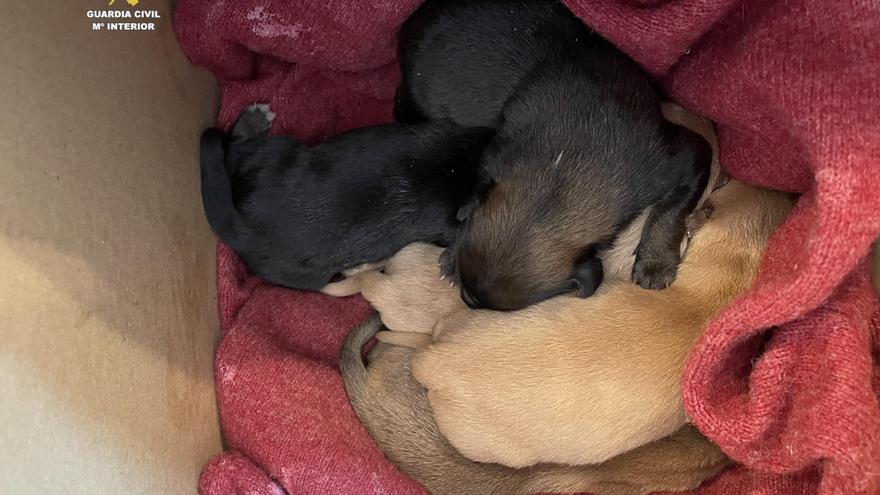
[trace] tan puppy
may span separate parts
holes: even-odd
[[[524,495],[536,493],[571,493],[588,492],[598,495],[640,495],[662,490],[684,490],[693,488],[725,467],[728,463],[723,454],[692,427],[686,426],[671,436],[617,457],[602,464],[581,467],[540,465],[525,469],[514,469],[498,465],[474,462],[459,454],[441,435],[433,418],[424,390],[410,375],[410,361],[416,350],[379,343],[371,352],[369,368],[365,369],[361,356],[362,347],[381,326],[378,318],[374,317],[351,332],[342,349],[339,362],[349,400],[361,421],[386,455],[401,470],[436,495]],[[418,346],[417,337],[429,337],[415,333],[385,332],[402,338],[413,337],[410,342]],[[421,344],[428,344],[431,338],[425,338]]]
[[[684,361],[693,342],[714,315],[751,285],[768,238],[793,204],[788,196],[733,181],[711,194],[712,217],[693,238],[675,282],[665,291],[646,291],[630,283],[608,282],[591,298],[558,297],[518,312],[456,311],[440,321],[435,329],[436,342],[419,353],[413,361],[413,375],[429,389],[428,397],[440,429],[454,447],[471,459],[521,468],[544,462],[576,465],[598,463],[677,431],[687,422],[679,388]]]
[[[385,266],[385,273],[373,272],[360,273],[342,282],[327,286],[323,292],[340,296],[361,292],[381,312],[384,323],[390,328],[401,332],[383,332],[378,336],[380,340],[408,346],[419,346],[431,341],[425,337],[404,332],[428,333],[437,319],[447,314],[464,309],[457,290],[440,280],[437,262],[441,249],[423,244],[406,247]],[[631,270],[634,248],[640,236],[641,222],[636,222],[631,228],[631,235],[622,235],[617,245],[604,256],[609,275],[606,280],[618,279],[628,281]],[[689,118],[697,131],[705,136],[714,145],[714,135],[708,122],[694,117],[679,107],[669,105],[663,109],[669,119],[680,122]],[[713,160],[713,183],[718,174],[717,160]],[[593,445],[597,450],[603,450],[602,445]],[[615,449],[616,445],[609,445],[607,449]],[[602,427],[596,422],[595,428]]]
[[[728,465],[726,458],[693,428],[686,427],[667,438],[618,457],[600,465],[584,467],[543,465],[521,470],[471,461],[460,454],[440,435],[423,389],[410,375],[409,364],[415,350],[404,347],[421,348],[432,342],[430,322],[452,307],[464,307],[456,290],[440,278],[437,260],[442,249],[428,244],[414,244],[405,248],[387,263],[385,273],[365,273],[347,282],[349,290],[359,289],[376,307],[385,309],[384,319],[400,326],[411,320],[417,332],[387,331],[378,333],[379,341],[397,344],[392,346],[381,343],[370,353],[370,368],[365,370],[359,350],[380,326],[376,318],[352,332],[344,345],[340,358],[340,366],[351,403],[362,422],[389,458],[403,471],[437,495],[503,495],[547,492],[564,493],[587,491],[601,495],[638,495],[660,490],[683,490],[695,487]]]

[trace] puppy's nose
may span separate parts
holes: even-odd
[[[480,309],[484,306],[475,295],[473,295],[466,285],[462,284],[461,289],[461,298],[469,308],[474,309]]]

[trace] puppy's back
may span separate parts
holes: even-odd
[[[349,130],[311,148],[288,136],[260,136],[226,140],[218,129],[206,130],[202,140],[202,178],[204,207],[213,229],[246,263],[252,272],[273,283],[297,289],[316,290],[327,284],[333,275],[354,266],[386,259],[408,244],[416,241],[450,243],[459,225],[454,215],[474,185],[479,156],[493,131],[460,127],[450,122],[433,121],[416,125],[392,124]]]
[[[559,2],[554,0],[534,0],[526,2],[511,0],[427,0],[403,25],[400,32],[399,57],[404,78],[402,86],[407,102],[414,105],[423,116],[430,119],[449,118],[462,125],[495,127],[503,105],[523,78],[550,53],[564,53],[567,41],[586,31],[576,18]]]
[[[463,456],[449,444],[439,431],[423,388],[413,378],[409,369],[414,349],[379,344],[371,353],[370,369],[365,368],[361,355],[362,346],[382,327],[379,318],[374,317],[353,330],[346,339],[340,354],[339,365],[350,402],[360,420],[389,459],[405,473],[420,483],[434,495],[524,495],[540,493],[573,493],[588,492],[600,495],[641,495],[660,490],[680,490],[693,488],[728,464],[722,453],[689,425],[669,437],[647,445],[598,465],[577,467],[541,465],[526,469],[513,469],[500,465],[475,462]]]

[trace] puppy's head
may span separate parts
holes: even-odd
[[[633,159],[637,165],[629,168],[636,170],[672,165],[673,160],[700,161],[706,161],[708,145],[698,135],[680,127],[665,123],[660,138],[627,143],[614,147],[567,147],[581,152],[567,151],[545,156],[531,154],[516,146],[499,151],[491,146],[484,155],[485,170],[505,170],[492,165],[491,160],[513,163],[504,173],[484,180],[474,199],[461,210],[460,219],[465,220],[454,246],[443,254],[443,272],[456,278],[461,291],[461,297],[469,307],[502,310],[516,310],[564,293],[573,293],[581,297],[591,296],[602,282],[605,272],[616,273],[621,271],[617,266],[603,266],[602,257],[615,242],[619,234],[641,214],[649,203],[645,198],[654,193],[646,190],[647,186],[632,185],[628,178],[611,172],[609,166],[591,166],[598,160],[614,163]]]
[[[574,292],[584,297],[593,293],[602,281],[603,269],[599,256],[614,238],[622,223],[615,205],[618,199],[605,190],[587,191],[580,188],[580,183],[563,174],[533,174],[516,171],[487,190],[481,206],[470,211],[454,247],[443,254],[444,272],[455,275],[463,299],[471,308],[489,308],[499,310],[515,310],[560,294]]]

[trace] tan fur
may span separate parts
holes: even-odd
[[[535,493],[564,493],[589,492],[598,495],[640,495],[662,490],[684,490],[693,488],[725,467],[728,462],[721,452],[689,425],[670,436],[598,465],[581,467],[540,465],[525,469],[513,469],[498,465],[474,462],[462,456],[443,438],[434,422],[424,390],[411,376],[409,367],[414,349],[380,344],[371,351],[369,368],[365,369],[361,357],[361,347],[380,326],[378,319],[374,318],[350,333],[340,355],[340,366],[349,399],[358,416],[385,454],[405,473],[420,483],[434,495],[525,495]],[[427,335],[401,332],[383,332],[408,339],[418,349],[431,341]]]
[[[687,422],[678,386],[684,362],[692,343],[715,314],[751,285],[769,235],[792,205],[788,196],[755,188],[733,180],[710,196],[714,214],[692,241],[675,282],[665,291],[648,291],[626,282],[608,282],[591,298],[558,297],[517,312],[459,310],[443,318],[435,329],[435,343],[419,353],[412,364],[415,377],[429,389],[429,399],[441,431],[458,450],[471,459],[522,468],[537,463],[586,464],[597,463],[675,432]]]
[[[362,272],[340,282],[329,284],[323,288],[321,292],[339,297],[360,293],[381,313],[383,324],[390,329],[402,332],[431,333],[436,322],[443,316],[466,307],[460,298],[458,290],[449,281],[441,279],[439,258],[442,248],[427,243],[414,243],[402,249],[386,263],[383,272],[373,271]]]
[[[351,268],[343,271],[343,275],[346,277],[352,277],[360,273],[369,271],[380,270],[385,267],[386,261],[381,261],[377,262],[365,263]]]

